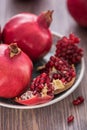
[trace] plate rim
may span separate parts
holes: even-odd
[[[78,81],[72,86],[74,87],[72,87],[68,90],[61,96],[60,95],[57,99],[56,97],[55,99],[43,104],[31,106],[20,106],[16,105],[6,104],[0,103],[0,106],[8,108],[19,109],[33,109],[45,107],[53,104],[58,102],[62,100],[71,94],[79,85],[83,77],[85,68],[85,63],[84,58],[82,58],[81,63],[81,69],[79,77],[80,78],[76,80]],[[52,35],[57,36],[61,38],[63,35],[60,34],[56,32],[52,31]]]

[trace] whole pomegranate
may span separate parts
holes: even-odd
[[[69,11],[72,16],[79,24],[80,25],[84,27],[87,27],[87,0],[67,0],[67,4],[68,8]]]
[[[15,42],[16,42],[21,49],[34,61],[35,61],[42,57],[50,50],[52,43],[52,36],[50,30],[48,29],[51,23],[52,19],[52,15],[53,11],[45,11],[47,12],[43,12],[38,16],[35,15],[30,13],[24,13],[18,14],[11,18],[6,24],[3,30],[2,35],[2,39],[4,43],[9,44]]]
[[[14,44],[7,45],[5,44],[1,44],[0,47],[0,97],[7,98],[12,98],[21,94],[27,87],[31,79],[32,70],[33,66],[31,61],[27,55],[16,46],[18,45],[14,43]]]

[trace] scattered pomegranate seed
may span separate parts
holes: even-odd
[[[78,96],[74,101],[73,99],[73,105],[78,105],[84,102],[84,98],[82,96]]]
[[[72,116],[71,114],[67,119],[68,124],[69,123],[73,122],[74,118],[73,114]]]

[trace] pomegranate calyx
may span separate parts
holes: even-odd
[[[10,53],[10,58],[15,57],[13,56],[17,55],[21,53],[21,49],[19,47],[18,49],[17,43],[13,43],[9,45]]]
[[[52,19],[53,9],[52,11],[48,10],[49,11],[46,11],[42,13],[38,16],[37,23],[38,21],[39,25],[45,28],[48,28],[50,25],[52,21]]]

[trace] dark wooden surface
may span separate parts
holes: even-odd
[[[50,106],[43,108],[32,110],[20,110],[10,109],[2,107],[0,107],[0,130],[87,130],[87,78],[86,76],[87,70],[85,67],[85,74],[83,79],[79,86],[72,94],[62,101]],[[72,19],[67,10],[66,4],[66,0],[0,0],[0,23],[2,27],[3,27],[7,20],[12,16],[18,13],[27,11],[33,13],[38,14],[42,11],[47,10],[49,9],[54,10],[53,21],[51,27],[52,30],[62,34],[64,35],[68,35],[71,32],[73,32],[78,35],[81,39],[81,45],[84,49],[85,56],[84,54],[86,67],[87,65],[87,29],[82,28],[78,26],[76,22]],[[77,107],[73,107],[72,103],[71,103],[73,99],[79,95],[83,95],[85,99],[85,103]],[[67,117],[71,114],[72,114],[76,117],[75,118],[74,122],[69,125],[67,123]]]

